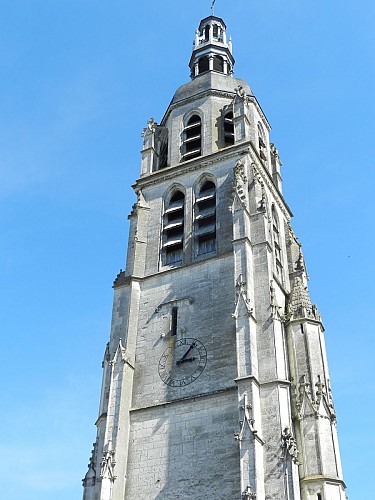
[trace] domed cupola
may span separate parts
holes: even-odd
[[[204,73],[211,71],[229,75],[233,74],[234,59],[232,53],[232,46],[231,39],[227,43],[226,30],[226,26],[224,22],[221,18],[212,15],[202,20],[196,33],[193,51],[189,64],[192,79],[193,79]]]

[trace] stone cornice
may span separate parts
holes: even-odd
[[[238,238],[232,240],[232,244],[237,244],[244,243],[248,244],[252,249],[253,245],[251,241],[248,236],[242,236]]]
[[[172,272],[180,270],[187,269],[193,266],[198,266],[202,264],[207,263],[214,260],[218,260],[222,258],[227,258],[233,256],[233,252],[229,251],[221,254],[212,256],[205,259],[198,260],[178,266],[169,268],[165,266],[163,267],[155,273],[145,276],[144,278],[154,277],[160,275],[164,273]]]
[[[273,251],[271,246],[269,242],[270,241],[265,240],[260,242],[254,243],[252,243],[252,248],[254,248],[260,246],[266,246],[268,251],[271,253]]]
[[[174,179],[177,176],[189,172],[195,171],[232,158],[242,156],[248,154],[248,142],[244,143],[240,143],[233,146],[222,149],[210,154],[180,163],[152,173],[144,177],[139,178],[132,187],[137,191],[151,185],[162,183],[168,180]]]
[[[235,386],[231,386],[229,387],[204,393],[192,394],[192,395],[162,402],[145,406],[133,408],[130,409],[130,412],[134,412],[138,411],[147,410],[159,407],[167,406],[168,405],[191,400],[223,394],[230,391],[236,390],[238,388]]]
[[[287,320],[285,324],[287,326],[295,324],[308,323],[313,325],[317,325],[321,327],[324,333],[325,329],[321,320],[319,320],[309,317],[302,317],[300,318],[295,318]]]
[[[121,268],[120,271],[117,276],[113,283],[112,288],[116,289],[118,288],[122,288],[128,286],[133,282],[138,282],[142,281],[142,277],[134,276],[126,276],[125,272]]]
[[[312,476],[306,476],[300,480],[302,482],[300,483],[315,482],[322,482],[322,481],[334,483],[343,486],[344,489],[346,489],[346,485],[343,480],[340,479],[322,475],[316,475]]]
[[[260,383],[260,387],[263,387],[272,385],[276,385],[281,386],[279,385],[287,386],[291,386],[291,382],[285,379],[275,379],[270,381],[262,382]]]
[[[164,117],[163,116],[162,124],[170,113],[172,111],[182,105],[188,104],[197,100],[203,98],[210,96],[214,97],[227,98],[231,100],[236,96],[236,93],[233,89],[233,92],[216,89],[208,89],[198,93],[170,104]]]
[[[258,378],[253,375],[246,375],[248,376],[237,377],[235,380],[235,381],[237,384],[241,382],[245,382],[249,380],[254,382],[259,388],[260,386],[260,384]]]
[[[191,262],[177,267],[161,269],[154,273],[146,275],[142,277],[138,276],[131,276],[126,278],[126,283],[124,280],[124,284],[120,285],[113,286],[113,288],[119,288],[127,286],[133,281],[139,283],[146,279],[147,279],[164,274],[187,269],[190,267],[203,264],[203,263],[207,263],[213,260],[216,260],[233,256],[233,251],[222,253],[218,255],[213,256],[206,259],[202,259],[198,261]],[[123,270],[122,273],[126,273]]]

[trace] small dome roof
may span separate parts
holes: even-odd
[[[213,90],[229,92],[235,94],[235,89],[242,86],[247,95],[253,95],[253,94],[248,84],[243,80],[219,73],[213,72],[208,72],[198,76],[193,80],[177,89],[171,102],[172,105],[191,97],[209,90]]]

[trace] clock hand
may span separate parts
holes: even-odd
[[[176,362],[176,365],[180,365],[185,359],[189,353],[195,346],[195,340],[190,346],[188,350],[186,352],[182,357],[181,359]]]
[[[198,358],[194,357],[190,357],[192,358],[186,358],[182,360],[179,360],[178,364],[182,364],[182,363],[195,361]]]

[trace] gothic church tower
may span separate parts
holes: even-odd
[[[143,132],[141,174],[134,187],[138,199],[130,215],[130,233],[126,268],[115,279],[112,327],[103,362],[103,378],[96,440],[84,482],[84,500],[164,500],[187,499],[250,500],[346,500],[336,430],[336,417],[332,397],[321,316],[309,297],[305,265],[301,247],[290,225],[291,213],[283,197],[278,150],[269,140],[270,126],[247,82],[233,77],[234,56],[223,19],[211,15],[200,22],[190,62],[191,81],[177,90],[159,125],[152,118]]]

